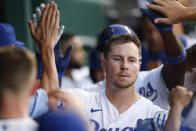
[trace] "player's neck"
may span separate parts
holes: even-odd
[[[133,85],[132,87],[124,89],[115,88],[107,87],[106,86],[106,90],[105,92],[108,99],[117,109],[119,112],[120,113],[124,112],[125,111],[131,107],[139,98],[139,94],[138,96],[135,91],[135,87]]]
[[[28,104],[27,100],[20,101],[18,100],[12,100],[14,101],[7,100],[9,101],[4,101],[2,104],[1,108],[0,109],[0,119],[10,119],[21,118],[25,118],[29,117],[28,113],[28,109],[29,103]]]

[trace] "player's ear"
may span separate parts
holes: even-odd
[[[102,57],[100,58],[101,62],[101,65],[104,72],[106,71],[106,61],[104,57]]]
[[[30,95],[33,96],[38,88],[39,88],[40,82],[40,80],[36,79],[33,85]]]

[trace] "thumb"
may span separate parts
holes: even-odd
[[[29,27],[32,35],[33,37],[35,34],[35,28],[31,20],[28,20]]]

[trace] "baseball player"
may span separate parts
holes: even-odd
[[[3,131],[7,130],[8,131],[15,131],[19,130],[24,131],[28,130],[31,131],[36,131],[38,127],[38,125],[35,121],[30,118],[29,119],[28,110],[28,105],[30,97],[32,93],[33,88],[37,87],[37,83],[35,82],[36,72],[36,61],[33,54],[25,51],[16,47],[11,47],[7,46],[9,47],[2,47],[0,50],[0,61],[2,62],[0,66],[0,91],[1,96],[0,103],[1,103],[0,114],[1,121],[0,122],[0,130]]]

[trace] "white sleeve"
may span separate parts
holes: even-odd
[[[105,88],[106,85],[106,81],[104,80],[102,81],[101,81],[95,84],[85,85],[86,86],[81,86],[81,90],[82,89],[89,92],[100,92],[105,91],[106,86]]]
[[[161,66],[157,68],[150,71],[146,71],[140,72],[138,78],[136,82],[136,92],[142,95],[153,102],[155,104],[159,106],[164,109],[169,110],[169,104],[168,102],[169,92],[164,81],[162,77],[161,71],[163,66]]]
[[[65,90],[72,94],[78,97],[82,102],[82,103],[90,101],[89,100],[89,93],[88,92],[83,90],[79,88],[70,88]]]
[[[48,97],[45,91],[46,90],[39,88],[41,89],[37,89],[35,94],[31,97],[29,107],[29,113],[30,117],[35,118],[39,116],[40,116],[48,111]]]

